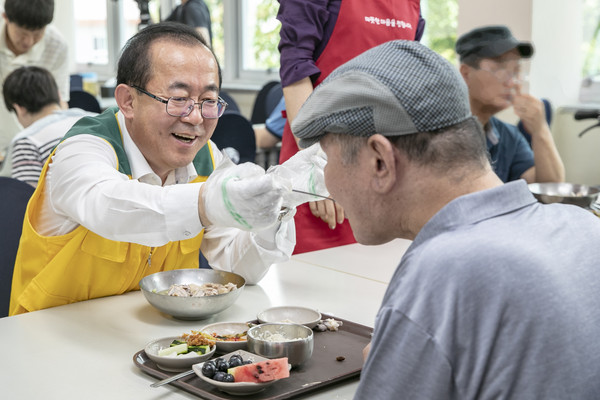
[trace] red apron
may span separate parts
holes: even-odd
[[[337,67],[365,51],[371,48],[388,41],[397,39],[414,40],[420,14],[420,0],[342,0],[337,20],[332,34],[324,50],[316,62],[316,66],[322,71],[314,86],[319,84]],[[328,225],[319,218],[312,215],[308,204],[303,204],[297,208],[295,219],[297,243],[293,254],[295,254],[349,244],[356,242],[347,219],[333,230],[329,229]],[[288,122],[286,122],[282,139],[282,145],[280,155],[280,163],[284,162],[296,153],[299,149],[293,136]]]

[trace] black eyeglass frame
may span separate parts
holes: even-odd
[[[218,100],[207,99],[197,102],[195,102],[192,98],[186,97],[170,97],[167,99],[162,98],[153,94],[138,86],[134,85],[130,85],[131,87],[156,100],[164,104],[165,104],[165,110],[168,115],[179,118],[189,116],[193,110],[194,106],[198,105],[201,113],[202,117],[206,119],[217,119],[221,117],[225,111],[225,110],[228,105],[219,95]],[[171,114],[168,110],[168,103],[173,99],[180,100],[185,99],[192,100],[193,104],[189,107],[189,111],[187,113],[176,115]],[[206,102],[215,102],[218,108],[219,103],[221,106],[220,110],[218,109],[217,113],[217,117],[205,116],[203,107]]]

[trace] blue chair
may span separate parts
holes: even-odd
[[[79,108],[91,112],[100,113],[102,112],[101,107],[97,98],[91,94],[82,90],[70,91],[70,99],[68,102],[69,108]]]
[[[265,101],[265,109],[268,120],[273,111],[278,105],[280,101],[283,97],[283,93],[281,84],[277,84],[272,87],[268,92]]]
[[[25,212],[27,204],[34,190],[32,186],[19,180],[7,177],[0,177],[0,286],[0,318],[8,315],[12,280],[15,260],[20,240]]]
[[[276,105],[283,94],[281,83],[278,81],[270,81],[263,86],[257,94],[253,107],[252,115],[250,120],[252,124],[259,124],[264,123]]]
[[[545,111],[546,120],[549,126],[551,125],[552,117],[552,107],[550,103],[547,99],[541,99],[544,105]],[[522,121],[518,121],[517,127],[529,144],[531,147],[531,135],[525,128]]]
[[[217,146],[220,149],[227,153],[234,163],[239,164],[246,162],[254,162],[256,157],[256,140],[253,127],[245,117],[238,113],[234,112],[225,113],[220,117],[211,139]]]
[[[83,78],[81,74],[71,74],[70,77],[70,91],[83,91]]]
[[[224,101],[228,103],[228,105],[226,109],[225,108],[225,113],[229,113],[233,112],[237,113],[241,113],[238,103],[235,100],[229,93],[223,90],[221,90],[219,94],[219,95]]]

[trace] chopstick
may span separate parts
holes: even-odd
[[[309,195],[322,198],[325,199],[335,202],[335,200],[329,197],[317,194],[312,193],[299,190],[295,189],[292,189],[293,192]]]

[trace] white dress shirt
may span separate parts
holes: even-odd
[[[233,228],[203,227],[198,214],[198,203],[199,189],[203,183],[187,183],[197,177],[193,163],[170,173],[163,187],[159,177],[154,173],[142,154],[132,140],[125,126],[124,118],[119,111],[118,118],[124,142],[124,148],[131,167],[132,180],[118,171],[115,151],[105,140],[96,136],[84,134],[69,138],[59,145],[47,172],[44,201],[38,225],[34,227],[38,233],[47,236],[63,235],[82,225],[94,232],[111,240],[136,243],[148,246],[161,246],[169,242],[193,238],[205,228],[201,251],[214,269],[229,271],[242,275],[250,285],[262,279],[271,264],[288,260],[295,246],[295,227],[292,218],[273,227],[257,233],[248,232]],[[209,142],[212,147],[216,165],[224,157],[213,142]]]

